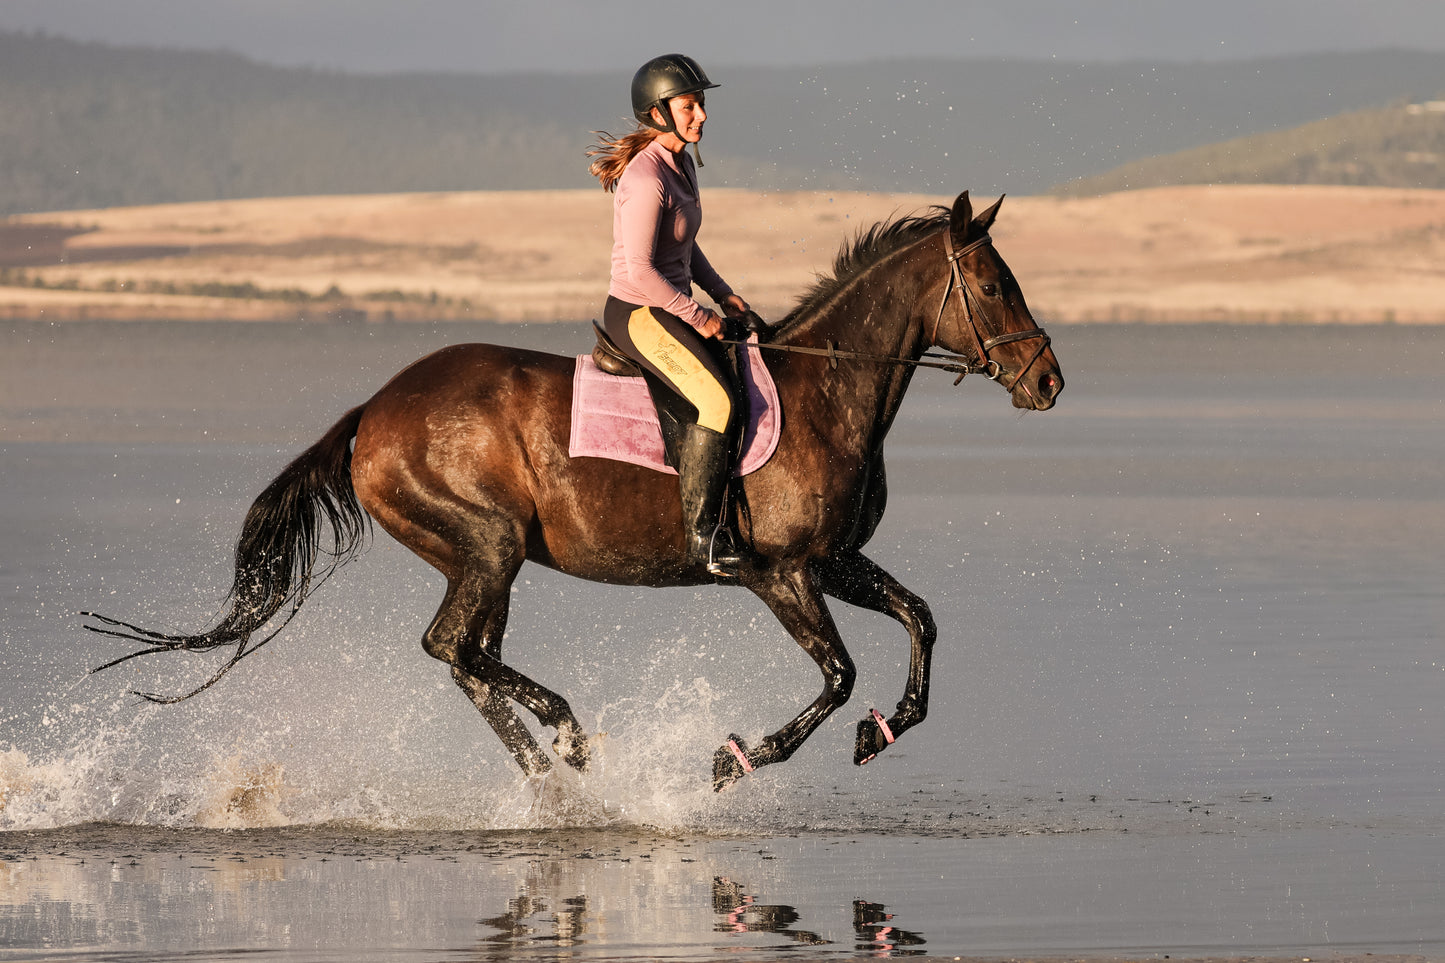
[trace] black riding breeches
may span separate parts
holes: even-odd
[[[729,431],[735,405],[733,380],[715,353],[722,350],[681,319],[659,308],[634,305],[609,296],[604,309],[603,326],[609,338],[625,353],[657,376],[697,409],[699,425],[721,433]]]

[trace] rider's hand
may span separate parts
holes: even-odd
[[[712,311],[706,311],[706,318],[695,327],[704,338],[713,338],[722,339],[725,328],[721,317]]]
[[[722,304],[723,313],[729,317],[734,317],[750,310],[748,303],[740,296],[736,294],[731,294]]]

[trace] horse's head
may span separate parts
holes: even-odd
[[[1010,391],[1014,407],[1043,411],[1052,407],[1064,384],[1048,335],[1034,321],[1015,277],[995,248],[988,233],[1002,203],[1002,198],[975,217],[967,190],[958,196],[952,208],[949,228],[943,239],[951,276],[930,339],[935,346],[970,357],[987,375]]]

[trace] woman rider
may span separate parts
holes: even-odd
[[[677,460],[688,556],[717,576],[736,577],[750,559],[722,519],[726,486],[731,473],[735,387],[708,340],[723,338],[724,325],[718,314],[693,300],[692,285],[696,282],[729,317],[750,309],[715,271],[694,241],[702,220],[695,165],[684,149],[700,142],[705,119],[704,90],[716,87],[693,59],[677,53],[651,59],[636,72],[631,85],[633,112],[640,125],[621,139],[603,133],[588,155],[596,158],[589,167],[607,192],[615,192],[610,287],[603,320],[606,333],[622,350],[683,396],[697,409],[697,422],[687,427]]]

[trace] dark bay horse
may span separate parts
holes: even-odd
[[[362,549],[369,518],[446,576],[447,592],[422,642],[425,652],[443,662],[527,774],[545,773],[552,764],[513,708],[519,704],[557,733],[552,749],[568,764],[582,771],[589,761],[588,740],[566,699],[501,661],[511,585],[527,560],[588,580],[638,586],[698,585],[714,578],[686,558],[676,478],[626,463],[568,456],[574,359],[489,344],[446,347],[410,365],[290,464],[255,500],[242,527],[227,611],[217,626],[199,635],[165,635],[99,616],[96,631],[147,643],[127,658],[159,651],[235,647],[228,660],[200,690],[158,702],[176,702],[212,685],[237,661],[274,637],[320,582]],[[1007,389],[1016,408],[1050,409],[1064,384],[1047,336],[1030,316],[1021,289],[987,235],[1003,199],[975,217],[966,191],[948,208],[876,225],[840,253],[834,267],[779,325],[768,356],[782,410],[782,436],[773,459],[741,481],[738,528],[763,561],[738,581],[762,600],[822,671],[823,691],[797,717],[750,749],[735,735],[715,755],[713,783],[719,790],[757,767],[786,760],[851,693],[856,671],[826,606],[825,595],[896,618],[911,636],[911,657],[904,695],[890,718],[874,710],[858,725],[853,761],[861,765],[926,717],[935,625],[927,605],[862,553],[886,507],[882,446],[917,365],[931,364],[960,374],[980,371]],[[927,360],[930,346],[953,353],[944,363]]]

